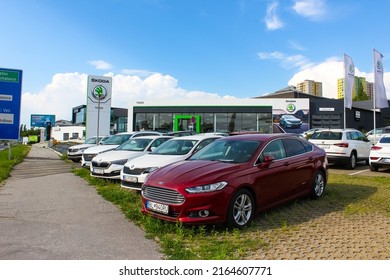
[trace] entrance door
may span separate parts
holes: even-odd
[[[196,133],[200,133],[200,116],[198,115],[175,115],[174,120],[174,131],[181,131],[192,130],[198,132]]]

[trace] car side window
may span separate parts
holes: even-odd
[[[286,157],[286,153],[282,140],[275,140],[271,142],[264,148],[264,149],[259,158],[258,162],[263,162],[265,156],[271,156],[276,160],[282,159]]]
[[[290,157],[306,153],[307,151],[305,147],[302,143],[302,142],[296,139],[286,139],[282,140],[284,141],[287,157]]]
[[[201,149],[209,144],[215,140],[217,139],[215,138],[212,138],[204,140],[195,148],[194,152],[195,152]]]

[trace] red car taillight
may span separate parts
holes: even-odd
[[[382,147],[377,146],[373,146],[372,145],[371,150],[376,151],[382,149]]]
[[[333,145],[343,148],[348,148],[349,144],[347,143],[337,143]]]

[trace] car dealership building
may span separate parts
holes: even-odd
[[[354,102],[352,109],[344,109],[344,100],[319,97],[297,91],[295,87],[288,87],[269,95],[255,98],[240,99],[236,98],[221,98],[217,99],[207,98],[203,100],[199,99],[167,100],[153,100],[137,101],[130,105],[128,112],[128,131],[149,130],[172,131],[185,130],[194,130],[200,133],[219,132],[226,132],[231,133],[243,131],[248,131],[268,133],[276,132],[280,127],[287,132],[301,133],[311,128],[344,128],[344,114],[346,114],[347,127],[367,131],[373,128],[373,117],[372,102]],[[282,116],[287,114],[299,118],[302,122],[302,126],[293,128],[283,127],[279,121]],[[377,110],[376,127],[390,125],[390,109]]]
[[[298,91],[295,87],[287,87],[269,95],[252,98],[217,98],[191,99],[193,98],[170,100],[143,100],[135,101],[126,108],[111,108],[111,133],[145,130],[174,131],[185,130],[194,130],[201,133],[216,132],[235,132],[248,131],[268,133],[277,132],[281,129],[288,132],[300,133],[311,128],[344,128],[344,113],[346,118],[346,127],[366,131],[373,129],[374,125],[373,104],[372,100],[357,102],[353,102],[352,109],[344,109],[344,99],[333,99],[315,96]],[[81,125],[85,125],[86,119],[86,106],[82,105],[72,109],[72,123]],[[390,108],[376,110],[376,127],[380,127],[390,125]],[[280,126],[280,119],[285,113],[300,119],[303,124],[299,127],[291,128]]]

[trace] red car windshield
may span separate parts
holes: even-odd
[[[218,140],[210,144],[192,156],[189,160],[204,160],[219,161],[235,163],[241,163],[246,162],[253,156],[260,145],[260,141],[249,140],[243,141],[244,140],[234,141]]]

